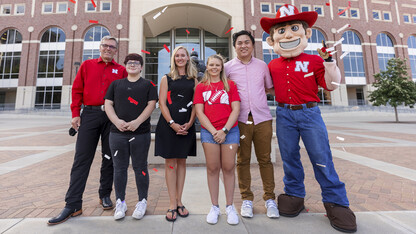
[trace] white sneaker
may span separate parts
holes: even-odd
[[[141,200],[143,201],[139,201],[136,205],[136,208],[132,215],[133,218],[138,219],[142,219],[145,214],[147,207],[147,202],[145,198],[143,199]]]
[[[228,224],[233,225],[237,225],[239,222],[239,218],[236,211],[234,207],[234,205],[231,205],[226,208],[227,220]]]
[[[220,210],[219,207],[213,205],[210,210],[209,214],[208,214],[206,219],[207,223],[212,224],[216,224],[218,222],[218,218],[220,214]]]
[[[253,206],[252,201],[248,200],[243,200],[243,202],[241,208],[241,216],[247,218],[252,218],[253,216]]]
[[[270,199],[265,202],[265,206],[267,209],[267,216],[270,218],[277,218],[279,217],[279,213],[278,208],[276,202],[272,199]]]
[[[120,199],[117,199],[116,204],[114,216],[115,221],[116,220],[121,219],[125,217],[125,213],[127,209],[127,205],[126,205],[125,201],[121,201]]]

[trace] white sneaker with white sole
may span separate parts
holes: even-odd
[[[265,206],[267,209],[267,216],[270,218],[277,218],[279,217],[279,213],[278,208],[276,202],[272,199],[270,199],[265,202]]]
[[[145,198],[143,199],[136,204],[136,208],[133,214],[132,215],[133,218],[138,219],[142,219],[145,214],[147,206],[147,202]]]
[[[116,204],[114,216],[114,219],[117,220],[121,219],[125,217],[125,213],[127,210],[127,206],[125,202],[126,201],[122,201],[119,199],[117,199]]]
[[[229,205],[227,208],[226,206],[227,221],[228,224],[233,225],[237,225],[239,222],[239,218],[236,210],[235,209],[234,205]]]
[[[219,207],[213,205],[211,208],[209,213],[208,214],[206,219],[207,223],[212,224],[216,224],[218,222],[218,218],[220,214],[220,210]]]
[[[247,218],[252,218],[253,216],[253,206],[252,201],[248,200],[243,200],[243,202],[241,206],[241,216]]]

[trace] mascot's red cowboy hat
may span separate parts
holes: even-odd
[[[318,13],[314,11],[311,11],[299,13],[298,9],[294,6],[289,4],[285,4],[277,10],[276,17],[277,18],[269,18],[265,17],[261,18],[260,22],[261,26],[265,32],[269,33],[270,28],[275,25],[279,23],[291,21],[296,20],[304,21],[310,26],[308,27],[312,27],[316,21],[318,16]]]

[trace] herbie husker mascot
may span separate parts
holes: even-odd
[[[307,46],[307,41],[312,35],[312,27],[319,15],[315,12],[299,12],[295,6],[287,4],[277,10],[276,18],[262,18],[260,23],[264,31],[270,34],[266,41],[280,57],[271,61],[268,66],[274,83],[276,100],[278,104],[276,111],[276,129],[281,157],[283,162],[284,174],[285,193],[278,196],[278,205],[281,216],[296,217],[304,208],[305,187],[304,182],[304,172],[300,157],[300,150],[299,141],[301,137],[313,166],[315,177],[321,187],[324,206],[332,227],[342,232],[355,232],[357,228],[355,215],[349,207],[349,203],[346,193],[345,184],[340,181],[334,167],[326,127],[321,116],[321,112],[317,104],[320,100],[317,95],[318,91],[318,85],[329,91],[336,89],[341,79],[340,71],[325,47],[318,50],[325,60],[318,56],[302,53]]]

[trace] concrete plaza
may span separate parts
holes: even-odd
[[[272,220],[266,217],[260,175],[256,164],[251,165],[252,181],[252,188],[255,195],[254,204],[254,218],[250,219],[241,218],[237,227],[226,224],[224,191],[220,184],[220,205],[223,214],[217,225],[210,225],[205,222],[206,215],[210,208],[210,200],[207,186],[203,154],[199,155],[188,165],[183,200],[191,215],[186,218],[180,218],[174,223],[169,223],[164,218],[169,202],[164,176],[164,165],[155,160],[153,155],[149,155],[149,165],[150,183],[148,205],[146,216],[141,221],[133,220],[131,216],[137,201],[137,196],[132,169],[130,167],[126,198],[128,209],[126,219],[117,222],[112,219],[113,211],[103,211],[98,203],[99,169],[101,158],[98,151],[92,166],[83,199],[83,215],[56,226],[47,226],[46,221],[59,213],[64,206],[64,197],[69,181],[69,175],[73,160],[75,138],[68,135],[70,113],[58,112],[56,116],[33,113],[18,114],[11,112],[0,114],[0,233],[269,233],[338,233],[329,225],[321,199],[319,184],[316,182],[305,148],[301,148],[302,160],[305,170],[305,182],[307,193],[305,200],[306,210],[295,218],[281,218]],[[393,112],[361,111],[331,112],[324,109],[323,116],[327,125],[335,166],[341,180],[345,183],[352,210],[357,214],[358,233],[416,233],[416,144],[416,113],[402,113],[398,115],[402,122],[395,124]],[[276,186],[275,191],[277,195],[283,192],[283,170],[276,140],[272,144],[276,148],[274,165]],[[242,200],[236,183],[235,195],[235,206],[239,212]]]

